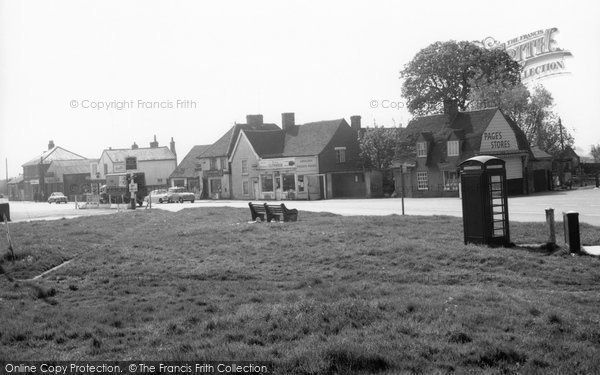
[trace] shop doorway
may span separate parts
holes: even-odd
[[[326,198],[325,193],[325,184],[324,175],[314,175],[312,176],[308,176],[308,200],[318,200]]]
[[[217,179],[210,179],[209,184],[210,182],[210,195],[211,199],[220,199],[221,193],[221,179],[219,178]]]

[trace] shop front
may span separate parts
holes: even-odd
[[[257,161],[256,170],[258,177],[252,180],[252,190],[253,194],[257,199],[272,200],[296,200],[321,199],[325,198],[324,189],[323,176],[318,174],[318,162],[317,157],[293,157],[289,158],[262,159]]]

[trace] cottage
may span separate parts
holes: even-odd
[[[497,108],[492,108],[474,111],[459,112],[454,102],[449,101],[444,104],[444,113],[416,118],[409,123],[402,133],[402,140],[408,144],[414,144],[413,152],[407,152],[396,161],[394,176],[397,192],[401,191],[404,180],[404,195],[418,197],[459,196],[459,179],[457,168],[462,161],[477,155],[492,155],[502,159],[506,162],[507,190],[508,195],[527,194],[535,190],[545,190],[549,187],[547,167],[544,163],[533,163],[539,160],[533,155],[524,133],[513,120]],[[537,153],[541,160],[546,156],[541,153]]]
[[[232,197],[238,199],[278,200],[283,199],[305,199],[309,200],[348,197],[367,197],[380,194],[381,186],[381,174],[363,170],[358,159],[359,150],[358,141],[358,134],[360,130],[360,116],[352,116],[350,125],[343,119],[315,122],[296,126],[294,113],[283,113],[282,118],[282,129],[241,129],[230,156]]]

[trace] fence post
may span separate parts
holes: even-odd
[[[556,245],[555,219],[554,214],[554,210],[555,209],[549,208],[545,210],[546,216],[546,222],[549,228],[549,237],[547,243],[547,247],[553,249]]]
[[[564,232],[565,238],[565,242],[568,246],[571,253],[580,253],[580,240],[579,221],[578,217],[579,213],[574,211],[571,211],[563,213]]]

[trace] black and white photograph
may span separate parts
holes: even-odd
[[[305,374],[600,374],[600,121],[600,6],[592,0],[565,2],[551,0],[480,2],[472,1],[277,1],[273,0],[205,2],[188,0],[0,0],[0,375]]]

